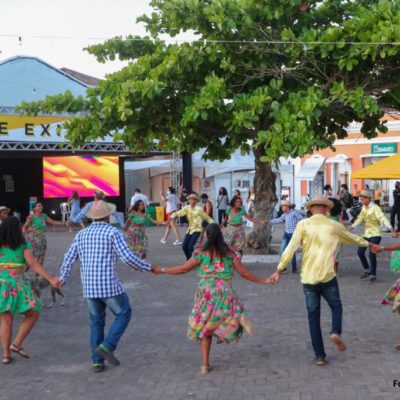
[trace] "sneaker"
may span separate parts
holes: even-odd
[[[102,344],[100,345],[99,345],[95,351],[96,355],[97,355],[107,360],[111,365],[118,366],[120,363],[113,353]]]
[[[161,239],[160,241],[162,244],[166,244],[166,240],[165,239]]]
[[[375,276],[371,276],[371,277],[368,282],[369,284],[373,284],[376,283],[377,280]]]
[[[105,368],[105,365],[103,364],[93,364],[92,368],[93,372],[98,373],[103,372]]]
[[[331,341],[335,344],[338,351],[342,352],[346,351],[347,347],[345,343],[339,334],[334,333],[330,335],[330,337]]]
[[[370,276],[371,275],[367,272],[364,272],[360,277],[361,280],[364,280],[369,278]]]
[[[182,244],[182,241],[178,240],[177,240],[173,242],[173,245],[178,245]]]
[[[324,366],[326,364],[326,360],[325,357],[321,357],[323,356],[315,358],[314,363],[318,366]]]

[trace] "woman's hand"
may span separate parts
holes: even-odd
[[[372,244],[369,246],[372,252],[376,254],[381,253],[383,251],[382,246],[381,246],[377,244]]]
[[[157,266],[154,266],[154,264],[151,268],[151,273],[153,273],[155,275],[159,275],[163,272],[161,272],[161,268]]]
[[[273,279],[270,277],[266,278],[265,277],[264,284],[274,284]]]
[[[56,276],[52,276],[49,280],[50,285],[58,289],[62,287],[63,286],[63,282],[57,277]]]

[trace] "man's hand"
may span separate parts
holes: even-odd
[[[377,244],[370,243],[369,248],[370,246],[371,251],[376,254],[381,253],[383,251],[382,246],[381,246]]]
[[[267,279],[270,279],[270,283],[274,285],[278,283],[279,280],[282,273],[282,272],[278,270]]]

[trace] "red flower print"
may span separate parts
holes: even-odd
[[[10,291],[11,298],[12,297],[16,297],[18,293],[16,289],[15,288],[11,288]]]
[[[10,277],[14,278],[18,277],[19,273],[19,272],[14,270],[10,270],[9,273]]]
[[[197,312],[194,316],[193,318],[196,324],[200,323],[201,319],[201,313],[199,312]]]
[[[216,279],[215,283],[215,287],[218,288],[222,288],[224,285],[224,280],[222,279]]]
[[[219,261],[214,263],[214,270],[217,272],[222,272],[224,269],[224,265],[222,261]]]
[[[207,301],[207,302],[211,300],[212,296],[212,294],[210,290],[208,290],[204,292],[204,300]]]
[[[4,290],[2,293],[2,297],[4,298],[8,298],[9,294],[8,291]]]
[[[33,299],[30,303],[30,307],[32,307],[32,308],[36,307],[36,303]]]
[[[207,310],[210,314],[213,310],[214,308],[214,306],[211,302],[207,304]]]

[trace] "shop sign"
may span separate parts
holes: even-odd
[[[393,154],[397,153],[397,143],[381,143],[377,144],[372,144],[371,147],[371,153],[374,154]]]

